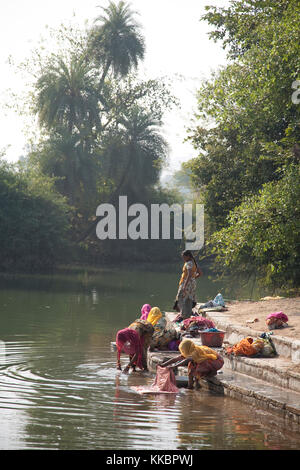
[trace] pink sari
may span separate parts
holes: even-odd
[[[143,370],[142,358],[143,344],[143,339],[141,339],[137,331],[133,330],[129,328],[125,328],[125,329],[118,331],[116,338],[116,343],[118,354],[118,361],[120,361],[120,357],[121,351],[130,356],[137,354],[137,358],[135,363],[138,367]]]

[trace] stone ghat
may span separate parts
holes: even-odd
[[[266,382],[238,372],[231,370],[224,366],[215,377],[200,379],[201,388],[199,393],[204,390],[238,399],[254,407],[274,413],[285,421],[295,432],[300,432],[300,393],[295,392],[271,385]],[[168,359],[178,355],[178,352],[162,351],[156,351],[152,352],[148,352],[148,367],[151,372],[155,373],[157,365]],[[178,386],[187,386],[187,367],[178,367],[175,371]],[[219,352],[221,348],[212,348]]]
[[[225,356],[223,348],[219,352],[224,356],[225,367],[234,371],[242,373],[267,382],[271,385],[282,387],[282,388],[300,393],[300,365],[292,359],[290,352],[295,351],[294,357],[300,355],[299,341],[293,341],[287,338],[277,336],[272,338],[279,356],[272,358],[255,358],[232,356]],[[228,318],[220,317],[220,312],[209,312],[206,317],[213,321],[218,329],[225,331],[224,343],[232,345],[236,343],[247,336],[253,336],[253,330],[237,325],[233,325],[229,323]],[[166,316],[170,322],[175,318],[176,314],[167,311]],[[201,344],[201,339],[194,339],[196,344]],[[283,344],[289,344],[288,348],[279,347]],[[264,332],[256,332],[257,336]]]
[[[224,357],[224,366],[215,377],[202,379],[200,382],[203,389],[235,398],[259,408],[273,412],[280,416],[294,426],[300,431],[300,373],[293,371],[294,364],[290,355],[291,347],[288,352],[287,356],[279,354],[276,358],[254,358],[225,356],[223,348],[213,348]],[[220,315],[220,312],[210,312],[206,313],[209,319],[213,320],[217,327],[225,332],[224,341],[233,344],[248,335],[249,331],[245,332],[244,328],[221,321],[216,321],[216,316]],[[162,351],[148,352],[148,368],[155,373],[156,365],[179,354],[178,352]],[[187,368],[179,367],[175,372],[177,378],[187,376]],[[172,312],[166,312],[166,316],[170,322],[177,315]],[[197,344],[201,345],[201,338],[189,338]],[[299,350],[296,344],[295,351]],[[253,337],[253,329],[250,333]],[[236,336],[232,336],[233,330]]]

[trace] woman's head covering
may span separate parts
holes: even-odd
[[[149,313],[151,309],[151,305],[149,304],[144,304],[142,308],[141,309],[141,319],[143,320],[147,320]]]
[[[147,321],[151,323],[154,327],[158,321],[162,318],[162,313],[158,307],[153,307],[150,311],[148,317],[147,316]]]
[[[179,346],[179,350],[182,356],[186,358],[188,357],[192,357],[193,361],[197,363],[200,363],[208,359],[213,359],[213,360],[217,359],[217,354],[211,348],[204,346],[198,346],[192,341],[188,339],[186,339],[181,342]]]
[[[143,369],[142,360],[142,345],[140,337],[137,331],[133,330],[129,328],[122,329],[124,330],[119,330],[116,336],[116,343],[118,354],[118,361],[120,361],[120,355],[122,351],[126,354],[131,355],[137,354],[137,358],[135,364],[141,369]]]

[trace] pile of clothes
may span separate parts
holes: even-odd
[[[268,327],[269,330],[277,329],[286,327],[287,326],[288,318],[282,311],[278,312],[277,312],[269,314],[266,319],[266,323]]]
[[[200,305],[199,309],[203,309],[219,307],[225,307],[225,302],[221,293],[218,293],[214,299],[207,302],[207,303]]]
[[[226,355],[230,355],[252,357],[273,357],[277,355],[277,352],[269,333],[263,333],[255,340],[251,337],[244,338],[232,347],[226,347]]]
[[[201,316],[193,316],[183,321],[182,325],[181,326],[181,336],[184,337],[191,336],[189,337],[194,337],[199,336],[201,332],[215,331],[219,331],[215,328],[215,324],[210,320]]]

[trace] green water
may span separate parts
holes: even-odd
[[[126,376],[115,369],[115,355],[110,348],[110,342],[115,340],[117,330],[125,327],[138,316],[142,304],[158,305],[164,310],[171,310],[180,272],[126,271],[122,270],[103,270],[93,275],[82,272],[49,276],[13,276],[0,278],[0,309],[1,313],[0,344],[0,449],[223,449],[300,449],[300,436],[287,429],[273,417],[232,399],[201,392],[183,390],[176,396],[139,396],[130,387],[136,385],[149,385],[154,379],[150,373],[137,372]],[[203,277],[198,283],[198,299],[205,301],[214,297],[223,286]],[[228,295],[232,298],[236,293],[229,286]]]

